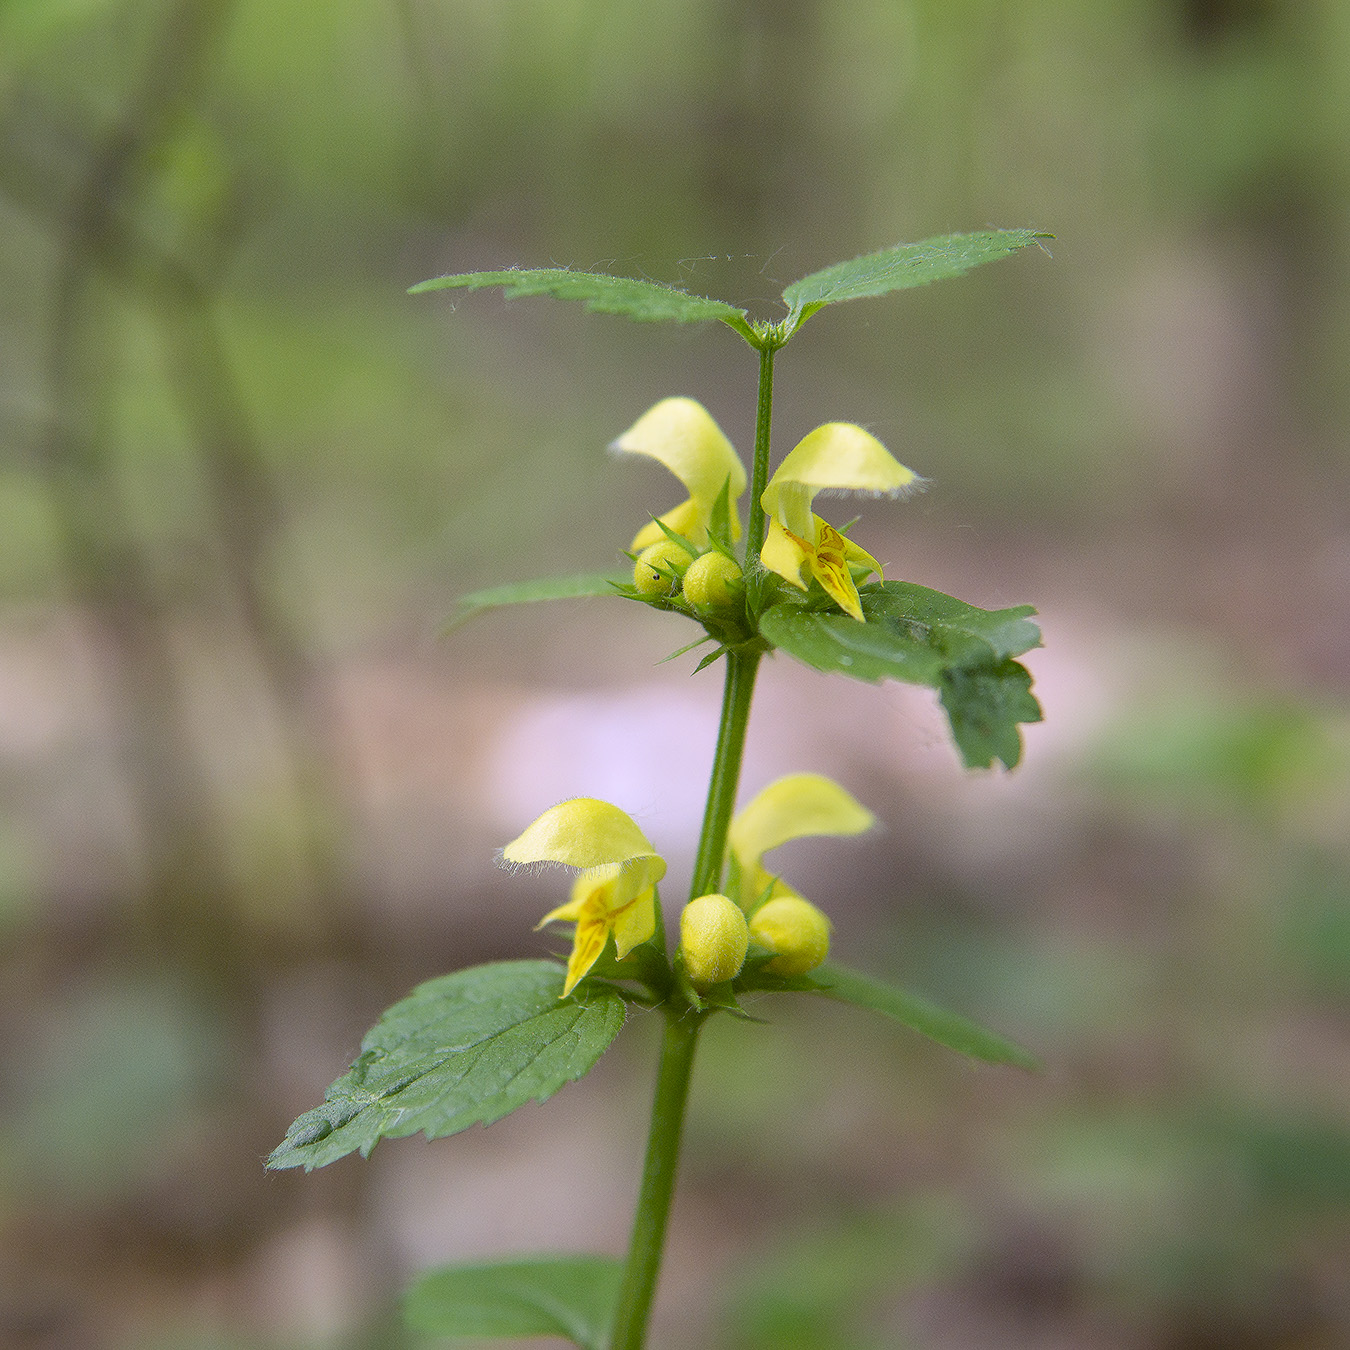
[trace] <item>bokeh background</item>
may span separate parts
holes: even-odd
[[[827,681],[778,657],[762,673],[743,791],[796,768],[834,773],[885,822],[866,840],[790,845],[777,863],[836,919],[838,952],[1024,1039],[1048,1064],[1040,1077],[973,1066],[852,1010],[778,999],[765,1026],[713,1024],[704,1042],[653,1345],[739,1350],[1330,1350],[1350,1344],[1350,470],[1350,6],[1318,0],[4,0],[0,42],[0,1346],[38,1350],[395,1350],[397,1288],[433,1262],[526,1249],[622,1249],[635,1190],[656,1039],[640,1015],[591,1077],[493,1127],[435,1143],[399,1141],[311,1176],[263,1173],[261,1159],[349,1061],[376,1013],[419,980],[476,961],[549,951],[530,928],[564,883],[497,870],[493,850],[563,796],[610,796],[640,819],[686,885],[721,680],[659,659],[694,636],[682,622],[602,599],[497,615],[438,640],[455,596],[484,583],[611,566],[639,523],[679,497],[657,466],[615,462],[603,447],[660,396],[695,395],[744,449],[753,431],[755,356],[725,328],[651,329],[553,302],[403,293],[441,271],[570,264],[675,282],[772,316],[781,286],[838,258],[947,231],[1033,225],[1058,239],[952,283],[821,313],[778,361],[777,453],[822,420],[861,421],[932,483],[909,503],[866,503],[858,536],[899,575],[989,606],[1036,602],[1047,644],[1029,659],[1046,712],[1013,775],[963,774],[926,694]]]

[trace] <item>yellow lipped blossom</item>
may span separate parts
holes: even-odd
[[[659,461],[690,491],[689,499],[658,517],[665,526],[700,546],[706,545],[712,512],[724,485],[729,483],[730,528],[734,539],[740,531],[735,503],[747,484],[746,472],[733,446],[701,404],[689,397],[669,397],[656,404],[612,444],[613,450],[646,455]],[[666,537],[654,521],[643,527],[632,540],[631,549],[636,552]]]
[[[849,563],[860,564],[881,576],[881,567],[877,560],[811,511],[815,496],[823,490],[893,495],[917,484],[915,472],[898,463],[877,439],[855,424],[828,423],[812,431],[786,456],[762,493],[761,503],[769,522],[761,557],[764,566],[805,591],[813,574],[840,608],[860,622],[865,619]]]
[[[573,887],[570,901],[544,916],[537,928],[556,920],[576,923],[576,929],[562,997],[566,997],[600,957],[612,932],[619,959],[655,934],[655,886],[666,873],[666,864],[630,816],[611,804],[594,798],[576,798],[559,804],[542,815],[503,850],[503,861],[514,864],[555,863],[582,870]]]
[[[774,877],[762,864],[764,854],[791,840],[802,837],[859,835],[872,827],[875,817],[834,781],[820,774],[789,774],[766,787],[735,816],[729,829],[728,845],[739,872],[739,897],[751,914],[750,937],[780,954],[768,968],[782,974],[801,974],[823,961],[829,949],[829,920],[782,879]],[[792,906],[778,905],[779,900],[793,900]]]

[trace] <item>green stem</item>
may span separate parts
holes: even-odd
[[[728,653],[720,726],[700,839],[691,881],[690,899],[720,890],[727,834],[737,794],[742,755],[760,654],[738,654]]]
[[[608,1350],[642,1350],[654,1295],[676,1175],[684,1113],[698,1030],[705,1015],[677,1000],[665,1003],[666,1024],[644,1169],[628,1256]],[[720,890],[728,830],[737,794],[744,747],[760,653],[728,652],[722,710],[705,811],[691,883],[691,899]],[[760,350],[760,374],[751,505],[747,541],[747,571],[757,564],[765,533],[765,517],[759,500],[767,480],[772,399],[774,345],[767,343]]]
[[[703,1016],[689,1008],[666,1006],[666,1021],[646,1155],[635,1222],[610,1343],[610,1350],[642,1350],[662,1255],[667,1222],[675,1185],[685,1108],[697,1038]]]
[[[765,515],[760,499],[768,482],[775,346],[767,342],[760,350],[760,361],[755,443],[750,488],[750,501],[746,553],[747,572],[756,563],[764,542],[766,527]]]

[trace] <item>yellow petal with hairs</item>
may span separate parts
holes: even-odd
[[[660,401],[614,442],[612,448],[627,453],[643,454],[659,461],[689,490],[690,499],[659,517],[666,526],[700,545],[705,544],[712,511],[725,483],[729,485],[732,537],[739,536],[739,523],[734,503],[746,486],[746,472],[732,445],[700,403],[688,397],[672,397]],[[639,531],[631,546],[635,552],[664,537],[654,521]]]
[[[918,475],[895,460],[881,442],[856,424],[828,423],[813,430],[786,456],[770,480],[760,501],[764,509],[788,528],[804,524],[802,513],[820,491],[827,490],[894,495],[918,484]]]
[[[505,862],[519,864],[550,862],[581,869],[589,869],[647,856],[656,857],[653,847],[636,823],[622,810],[599,799],[580,797],[560,803],[542,814],[519,836],[503,849]]]
[[[876,818],[842,787],[824,775],[803,773],[782,777],[761,790],[733,819],[728,836],[728,844],[742,872],[742,897],[748,906],[754,905],[773,879],[761,862],[764,854],[791,840],[804,837],[860,835],[872,827]],[[796,896],[795,890],[780,880],[774,886],[771,897]]]

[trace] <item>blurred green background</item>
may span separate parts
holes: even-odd
[[[726,329],[650,329],[551,302],[403,294],[424,276],[486,267],[571,265],[675,282],[772,316],[781,286],[826,263],[899,241],[995,225],[1054,230],[1056,242],[944,285],[821,313],[778,362],[777,453],[822,420],[861,421],[932,483],[919,499],[866,505],[857,534],[891,571],[987,605],[1038,603],[1047,646],[1030,658],[1047,714],[1015,775],[962,775],[926,696],[826,682],[779,657],[762,674],[743,795],[793,768],[833,772],[886,823],[868,839],[785,848],[780,866],[835,917],[837,950],[1028,1041],[1049,1065],[1039,1078],[974,1067],[847,1010],[779,999],[766,1026],[713,1025],[702,1058],[653,1345],[743,1350],[1330,1350],[1350,1344],[1350,470],[1350,6],[1322,0],[2,0],[0,32],[0,1345],[28,1350],[280,1350],[400,1347],[395,1290],[429,1263],[525,1248],[622,1248],[636,1182],[655,1039],[640,1016],[591,1079],[490,1129],[433,1144],[402,1140],[313,1176],[263,1174],[261,1159],[350,1059],[376,1012],[418,980],[475,961],[549,950],[529,929],[563,883],[499,873],[492,852],[556,799],[609,795],[640,819],[685,885],[720,683],[658,659],[694,636],[678,621],[598,600],[491,618],[444,642],[434,632],[457,594],[494,580],[608,567],[642,521],[679,497],[658,468],[614,462],[602,448],[662,395],[699,397],[744,451],[753,431],[755,357]]]

